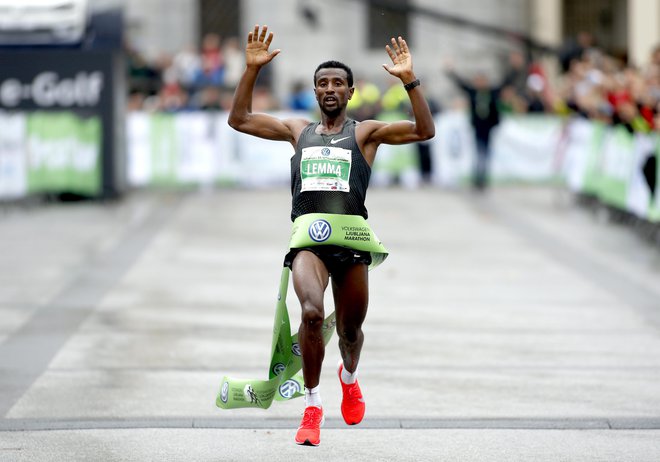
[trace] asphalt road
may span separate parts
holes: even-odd
[[[264,379],[267,374],[275,298],[290,226],[288,189],[204,191],[187,194],[135,192],[116,204],[81,203],[0,207],[0,461],[276,461],[280,460],[451,461],[658,461],[660,452],[660,250],[623,227],[578,206],[568,193],[546,187],[497,188],[484,197],[436,189],[371,189],[368,199],[371,226],[391,252],[387,261],[370,274],[371,294],[360,377],[368,408],[364,422],[355,428],[344,425],[339,411],[340,389],[334,372],[339,356],[334,338],[328,348],[320,387],[327,418],[319,448],[299,447],[292,441],[303,407],[302,399],[275,404],[268,410],[219,410],[214,403],[223,374]],[[299,312],[291,290],[288,305],[294,324]]]

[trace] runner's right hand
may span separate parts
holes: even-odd
[[[280,53],[281,49],[276,49],[271,52],[268,50],[273,38],[273,32],[268,33],[268,26],[264,25],[260,32],[260,27],[257,23],[254,28],[248,35],[246,50],[246,65],[260,67],[270,62],[276,55]]]

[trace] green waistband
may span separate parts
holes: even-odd
[[[360,251],[370,252],[372,258],[371,269],[383,262],[389,253],[363,217],[354,215],[327,214],[323,213],[314,213],[300,216],[293,222],[289,248],[298,248],[322,245],[336,245]]]

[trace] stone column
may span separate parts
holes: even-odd
[[[660,44],[660,2],[656,1],[642,0],[628,0],[628,43],[629,59],[630,63],[636,66],[644,67],[648,62],[652,50],[656,45]]]

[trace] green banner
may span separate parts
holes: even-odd
[[[621,126],[617,126],[612,129],[609,139],[605,143],[602,161],[602,174],[599,185],[598,195],[601,200],[606,204],[625,210],[628,208],[626,203],[631,176],[635,163],[634,136]]]
[[[68,112],[36,112],[27,115],[27,143],[28,147],[27,182],[29,193],[46,192],[67,192],[90,196],[98,194],[101,189],[101,179],[100,160],[102,132],[99,116],[84,118]]]
[[[150,141],[152,184],[164,186],[174,186],[178,184],[178,153],[180,149],[176,128],[177,115],[168,113],[156,113],[151,116],[150,121]]]
[[[655,156],[656,162],[655,191],[651,198],[651,202],[648,215],[648,219],[653,222],[658,223],[660,222],[660,136],[656,134],[655,141]]]
[[[583,187],[582,191],[587,194],[594,195],[598,195],[600,188],[600,181],[602,177],[602,152],[607,132],[607,126],[601,122],[593,122],[593,129],[591,141],[587,154],[588,159],[584,175]]]

